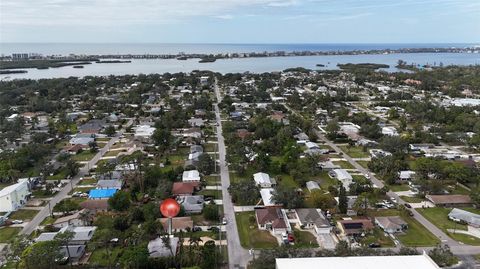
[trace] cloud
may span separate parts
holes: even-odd
[[[234,18],[234,16],[229,14],[225,14],[223,15],[219,15],[213,16],[216,18],[226,20],[230,20]]]

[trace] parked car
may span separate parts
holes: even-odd
[[[226,225],[227,223],[227,218],[223,217],[222,220],[222,225]]]
[[[212,226],[208,228],[208,230],[213,232],[216,233],[220,231],[220,229],[219,228],[215,226]]]
[[[370,248],[377,248],[381,247],[381,245],[377,243],[371,243],[367,246]]]
[[[202,231],[202,228],[197,226],[194,226],[192,229],[193,232],[198,232]]]
[[[406,203],[404,204],[406,208],[412,208],[412,206],[408,203]]]
[[[291,244],[292,243],[295,241],[295,238],[293,234],[288,234],[288,240]]]
[[[23,220],[12,220],[11,223],[14,224],[22,224],[23,222]]]
[[[411,218],[412,216],[413,218],[414,214],[412,211],[408,210],[408,214]]]

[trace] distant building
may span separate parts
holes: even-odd
[[[314,181],[308,181],[307,183],[306,181],[306,186],[309,191],[312,192],[314,190],[320,190],[320,187],[318,183]]]
[[[353,182],[353,177],[344,169],[335,169],[329,172],[329,174],[330,176],[339,180],[342,184],[344,188],[348,191],[350,187],[350,186]]]
[[[179,246],[179,238],[177,237],[170,237],[166,240],[168,245],[169,243],[170,247],[166,246],[162,238],[157,238],[149,242],[147,248],[148,248],[149,256],[153,258],[164,257],[169,257],[173,255],[174,257],[177,253],[177,250]]]
[[[275,207],[256,209],[255,212],[258,228],[261,230],[266,230],[270,231],[274,234],[280,234],[285,233],[291,230],[287,217],[281,208]]]
[[[469,195],[455,195],[451,194],[453,195],[426,195],[425,197],[431,202],[437,206],[446,207],[468,207],[473,205],[473,203]]]
[[[304,208],[300,209],[295,209],[295,212],[300,225],[305,229],[314,229],[316,233],[321,234],[328,234],[332,231],[332,227],[321,211],[320,209],[310,208]]]
[[[454,208],[448,215],[449,219],[453,221],[460,222],[464,222],[471,226],[479,228],[480,226],[480,215],[464,210],[456,208]]]
[[[253,176],[255,183],[262,188],[270,188],[276,185],[276,181],[267,174],[262,172],[258,172],[260,173],[255,173]]]
[[[397,216],[389,216],[385,217],[375,217],[375,222],[381,229],[390,234],[403,232],[408,228],[408,224],[401,217]]]
[[[182,181],[185,182],[200,182],[200,175],[199,171],[195,170],[190,170],[188,171],[184,171],[182,177]]]

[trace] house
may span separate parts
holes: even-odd
[[[367,218],[363,218],[361,219],[349,219],[341,220],[337,222],[337,225],[342,234],[348,236],[359,235],[365,232],[372,230],[374,226],[371,220]]]
[[[270,188],[276,185],[276,181],[267,174],[262,172],[258,172],[260,173],[256,173],[253,175],[255,183],[262,188]]]
[[[371,157],[374,158],[378,158],[378,159],[393,155],[392,154],[392,153],[379,149],[370,149],[369,152]]]
[[[260,194],[264,205],[267,206],[274,206],[275,204],[275,202],[273,198],[274,189],[272,188],[263,188],[261,189],[260,190]]]
[[[155,132],[156,128],[149,125],[139,125],[135,127],[134,128],[134,138],[139,140],[142,141],[148,142],[153,134]]]
[[[191,231],[194,225],[193,226],[193,221],[191,217],[187,216],[188,217],[176,217],[172,218],[172,232],[177,232],[190,230]],[[168,232],[168,218],[161,218],[160,221],[165,232]]]
[[[385,217],[375,217],[375,223],[385,232],[389,234],[404,232],[408,227],[408,225],[401,217],[397,216],[389,216]]]
[[[456,208],[455,208],[448,214],[448,218],[453,221],[466,223],[471,226],[478,228],[480,228],[480,215],[464,210]]]
[[[104,127],[106,123],[105,120],[93,119],[84,124],[77,127],[79,133],[86,134],[99,134]]]
[[[344,169],[335,169],[331,171],[330,170],[329,175],[333,178],[335,178],[341,182],[344,188],[348,191],[350,186],[353,182],[353,177]]]
[[[473,203],[469,195],[457,195],[451,194],[453,195],[426,195],[425,197],[431,202],[437,206],[444,207],[468,207],[473,205]]]
[[[74,137],[69,140],[69,144],[72,145],[81,145],[87,147],[89,146],[89,144],[94,142],[96,140],[92,137],[88,137],[80,136],[81,137],[75,136],[77,137]]]
[[[118,190],[119,189],[93,189],[89,191],[89,199],[107,199],[113,196]]]
[[[236,132],[237,137],[238,137],[243,140],[249,136],[253,134],[252,133],[245,129],[237,129]]]
[[[74,214],[58,218],[53,224],[54,227],[61,228],[68,226],[81,226],[85,225],[84,221],[80,219],[80,216],[81,214],[86,212],[85,208],[75,213]]]
[[[295,209],[295,213],[300,225],[304,229],[314,229],[316,233],[321,234],[328,234],[332,231],[332,227],[321,211],[320,209],[310,208],[304,208],[300,209]]]
[[[411,151],[421,151],[429,149],[434,147],[434,144],[409,144],[409,147]]]
[[[192,195],[195,191],[199,189],[200,184],[197,182],[174,182],[172,188],[172,194],[176,196]]]
[[[200,118],[192,118],[188,120],[188,123],[191,125],[189,126],[196,127],[203,127],[204,125],[204,120]]]
[[[163,239],[159,237],[149,242],[147,247],[148,249],[149,255],[151,258],[166,257],[175,256],[177,252],[179,245],[179,238],[177,237],[167,237],[167,244],[171,245],[168,248]]]
[[[76,154],[78,153],[84,149],[88,147],[88,146],[81,144],[76,144],[69,146],[65,147],[65,150],[70,154]]]
[[[182,181],[185,182],[200,182],[200,175],[199,171],[195,170],[190,170],[188,171],[184,171],[182,175]]]
[[[121,189],[123,185],[123,181],[122,180],[118,180],[112,179],[114,180],[99,180],[97,183],[96,188],[99,189],[114,189],[119,190]]]
[[[326,161],[324,162],[319,162],[319,166],[320,166],[322,170],[326,171],[335,170],[333,169],[338,169],[342,168],[340,166],[335,164],[331,161]]]
[[[277,207],[270,207],[268,208],[256,209],[255,212],[258,228],[261,230],[265,230],[270,231],[274,234],[280,234],[285,233],[291,230],[291,228],[289,223],[287,217],[282,209]]]
[[[200,145],[191,145],[190,148],[190,154],[199,153],[203,153],[204,151],[203,147]]]
[[[179,196],[177,197],[177,201],[184,209],[187,214],[197,213],[201,213],[203,209],[204,205],[204,196],[202,195],[182,195],[184,196]]]
[[[388,126],[384,126],[386,127],[382,127],[381,132],[383,135],[390,136],[397,136],[399,135],[396,129],[394,128],[396,127]]]
[[[60,249],[60,253],[66,260],[67,258],[73,262],[77,262],[82,258],[85,253],[86,247],[85,245],[70,245],[66,246],[61,246]],[[68,251],[67,249],[68,247]]]
[[[314,181],[308,181],[307,183],[306,181],[306,186],[309,191],[312,192],[314,190],[320,190],[320,187],[318,183]]]
[[[0,192],[0,212],[8,212],[15,211],[25,205],[30,193],[28,185],[28,181],[23,181],[3,188]]]
[[[66,231],[69,231],[73,233],[72,239],[70,239],[69,244],[76,245],[84,245],[89,242],[92,238],[97,228],[96,226],[69,226],[62,227],[58,232],[50,232],[42,233],[34,240],[37,242],[49,241],[54,240],[57,235],[62,233]]]
[[[409,170],[399,171],[399,176],[397,181],[403,182],[408,181],[410,181],[416,173],[417,172]]]
[[[424,252],[420,255],[380,256],[361,256],[339,257],[314,257],[292,258],[276,258],[276,269],[315,269],[319,268],[332,269],[382,269],[388,268],[389,269],[404,269],[408,268],[417,269],[440,269],[440,267]]]
[[[320,149],[319,145],[317,143],[308,141],[308,142],[305,143],[305,146],[308,147],[306,148],[310,150],[315,149]]]

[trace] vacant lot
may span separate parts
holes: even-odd
[[[361,147],[351,146],[341,145],[343,146],[339,146],[346,154],[353,158],[366,158],[370,157],[368,151],[363,151],[363,148]]]
[[[7,227],[2,227],[4,228],[0,228],[0,243],[7,243],[10,241],[20,232],[21,228]]]
[[[24,221],[33,219],[39,211],[35,210],[31,210],[21,209],[19,210],[18,210],[9,216],[9,219],[18,220],[22,220]]]

